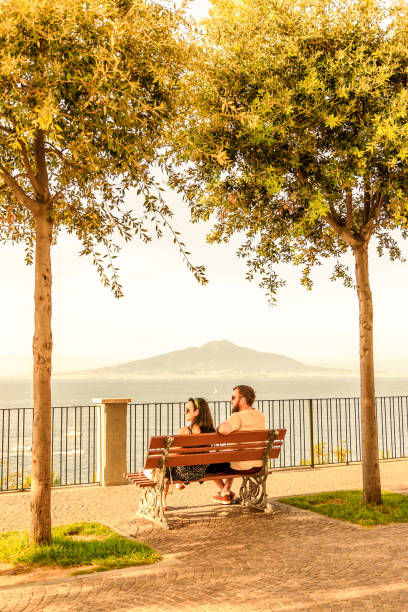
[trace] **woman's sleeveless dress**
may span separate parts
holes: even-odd
[[[170,478],[175,481],[180,481],[189,482],[201,480],[205,475],[208,465],[194,465],[190,466],[183,466],[167,468],[166,471],[166,478]],[[188,427],[191,435],[192,433],[191,427]]]

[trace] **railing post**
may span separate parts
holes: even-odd
[[[111,398],[109,399],[95,399],[94,402],[99,405],[98,434],[97,446],[98,456],[97,460],[98,472],[98,480],[102,486],[111,486],[125,484],[126,482],[122,474],[127,471],[126,454],[127,410],[127,405],[131,400],[127,398]]]
[[[309,428],[310,450],[310,465],[313,469],[314,467],[314,442],[313,419],[313,400],[309,398],[308,402],[309,414]]]

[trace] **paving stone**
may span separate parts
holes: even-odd
[[[73,612],[159,611],[188,610],[209,612],[303,610],[318,612],[364,610],[408,612],[408,572],[407,568],[408,524],[363,528],[277,503],[276,496],[345,488],[357,488],[361,479],[361,465],[278,471],[267,481],[275,513],[269,515],[234,506],[219,506],[209,503],[214,492],[213,484],[191,485],[181,492],[175,492],[169,500],[173,509],[167,513],[174,528],[170,532],[134,516],[139,493],[135,486],[63,488],[53,490],[53,523],[58,524],[87,520],[101,521],[122,533],[148,543],[163,555],[163,560],[157,564],[61,579],[0,590],[0,612],[68,611]],[[0,495],[0,530],[25,528],[29,519],[29,493]],[[383,489],[407,492],[408,461],[381,462]]]

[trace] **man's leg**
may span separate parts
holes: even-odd
[[[229,504],[235,498],[235,494],[231,490],[232,483],[232,479],[225,479],[225,482],[221,479],[215,479],[214,481],[219,489],[219,493],[213,497],[213,501],[217,503]]]
[[[222,490],[221,495],[229,495],[231,490],[232,484],[232,479],[226,479]]]
[[[214,481],[217,486],[219,490],[223,490],[224,486],[224,481],[221,479],[214,479]]]

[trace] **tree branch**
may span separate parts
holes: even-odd
[[[361,231],[361,235],[363,240],[367,240],[371,237],[374,227],[374,223],[378,217],[382,207],[384,201],[383,194],[376,193],[374,205],[373,203],[370,209],[368,221],[364,225]]]
[[[42,196],[47,200],[49,197],[49,188],[48,175],[46,163],[45,152],[45,145],[44,130],[39,129],[36,134],[34,142],[34,153],[35,157],[37,174],[36,177],[39,183],[41,191]]]
[[[339,218],[335,209],[332,203],[329,203],[329,206],[331,214],[332,217],[335,222],[340,225],[340,223]]]
[[[3,183],[0,187],[0,191],[4,189],[9,189],[9,186],[5,183]],[[25,176],[25,174],[23,173],[16,175],[13,177],[15,181],[19,178]]]
[[[353,248],[356,248],[362,245],[362,240],[355,237],[350,230],[344,225],[335,220],[331,214],[327,214],[324,218],[326,221],[335,232],[339,236]]]
[[[67,159],[64,155],[63,152],[50,143],[49,142],[45,142],[46,148],[47,146],[46,151],[52,154],[54,154],[65,163],[69,165],[71,167],[75,169],[83,169],[83,166],[81,164],[72,162]]]
[[[307,177],[307,175],[305,171],[304,171],[302,167],[299,167],[296,172],[297,175],[299,180],[302,185],[304,184]]]
[[[7,126],[0,125],[0,130],[1,130],[6,133],[9,134],[13,134],[16,132],[10,128],[5,127]]]
[[[63,198],[63,191],[59,191],[49,199],[52,204],[54,204],[63,199],[64,204],[67,201],[64,199]]]
[[[350,230],[352,226],[352,191],[350,186],[349,185],[346,189],[346,223],[345,225],[346,229]]]
[[[62,151],[57,148],[51,143],[47,141],[44,142],[46,143],[44,143],[47,148],[46,150],[53,153],[56,153],[59,158],[63,160],[65,160],[64,156]]]
[[[364,225],[369,219],[371,205],[370,188],[369,180],[367,176],[365,176],[364,179],[364,197],[363,195],[364,203]]]
[[[21,151],[21,155],[26,173],[27,176],[30,181],[33,188],[35,192],[37,197],[42,197],[43,195],[42,191],[41,186],[36,177],[30,163],[27,150],[23,141],[20,138],[18,141]]]
[[[28,196],[25,192],[20,186],[14,177],[10,174],[7,171],[1,164],[0,166],[0,173],[5,183],[9,188],[20,204],[24,206],[30,210],[34,214],[38,212],[39,208],[39,203]]]
[[[373,220],[373,221],[377,219],[383,203],[384,198],[382,192],[380,195],[377,191],[376,197],[376,201],[372,207],[371,208],[369,217],[369,221]]]

